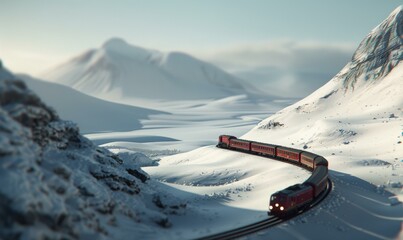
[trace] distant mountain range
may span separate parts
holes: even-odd
[[[69,86],[86,94],[119,102],[130,103],[132,99],[186,100],[193,99],[217,99],[240,94],[254,95],[260,93],[254,87],[214,66],[183,53],[176,52],[164,53],[158,51],[145,49],[131,45],[121,39],[113,38],[104,43],[100,48],[88,51],[41,75],[40,78]]]

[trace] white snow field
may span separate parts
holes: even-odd
[[[328,83],[306,98],[266,119],[242,138],[251,139],[299,148],[307,147],[309,151],[325,156],[329,162],[331,171],[330,176],[334,182],[335,188],[332,194],[321,206],[294,220],[255,236],[256,239],[265,239],[279,237],[293,239],[323,239],[323,237],[335,239],[403,239],[403,209],[402,205],[403,195],[402,185],[403,181],[403,66],[400,62],[403,58],[403,6],[394,11],[390,16],[370,33],[362,42],[350,62]],[[279,127],[273,127],[274,121],[285,125]]]
[[[268,113],[273,113],[285,106],[289,105],[292,100],[277,102],[274,101],[270,104],[265,104],[252,100],[243,94],[214,101],[209,100],[172,102],[161,104],[159,108],[169,112],[169,114],[150,115],[148,120],[141,120],[142,128],[134,131],[116,132],[106,132],[87,134],[86,136],[95,142],[111,149],[115,147],[122,147],[133,150],[154,150],[159,152],[166,151],[167,153],[188,151],[203,146],[215,144],[219,135],[226,133],[240,135],[245,133],[266,117]]]
[[[400,62],[403,58],[403,7],[399,7],[381,24],[372,31],[362,42],[350,62],[328,83],[306,98],[295,104],[280,111],[262,122],[241,138],[283,145],[315,152],[326,157],[330,164],[330,176],[334,184],[334,189],[328,198],[318,207],[290,221],[248,237],[248,239],[403,239],[403,189],[403,147],[402,143],[403,121],[403,66]],[[237,208],[237,210],[228,215],[220,208],[206,205],[201,201],[189,197],[189,205],[199,203],[198,209],[213,214],[210,225],[201,223],[197,215],[184,224],[196,232],[202,232],[206,234],[257,221],[265,217],[268,198],[274,191],[304,180],[309,174],[298,168],[274,161],[240,153],[235,153],[209,146],[186,153],[163,158],[157,167],[144,168],[151,176],[176,189],[182,189],[197,194],[205,194],[215,196],[222,200],[220,204]],[[189,231],[179,231],[178,235],[188,237]],[[275,126],[275,121],[285,125]],[[179,224],[185,221],[177,219]],[[248,185],[252,188],[244,190]]]
[[[0,112],[4,128],[0,128],[0,140],[10,145],[23,144],[14,148],[16,154],[0,167],[12,171],[14,180],[23,175],[24,194],[18,195],[20,201],[10,207],[7,201],[0,201],[0,210],[12,208],[16,223],[6,233],[15,233],[56,236],[69,236],[71,230],[83,238],[140,239],[189,239],[205,236],[249,224],[267,218],[268,199],[271,194],[292,184],[302,182],[311,174],[306,170],[274,160],[216,148],[218,134],[230,134],[247,139],[299,148],[323,155],[329,162],[334,189],[319,206],[289,221],[247,237],[245,239],[403,239],[403,141],[403,66],[400,62],[403,58],[403,9],[401,5],[363,40],[349,63],[329,82],[306,98],[262,120],[291,102],[269,96],[266,103],[255,96],[257,91],[211,65],[179,53],[164,54],[131,46],[119,39],[108,41],[100,49],[92,50],[48,73],[42,78],[71,86],[85,93],[112,101],[169,112],[140,118],[141,130],[115,132],[95,132],[86,136],[118,155],[96,147],[77,134],[77,128],[63,122],[59,124],[45,122],[41,128],[26,129],[23,125],[25,119],[18,114],[34,119],[41,110],[10,107],[7,100]],[[27,228],[21,220],[18,210],[22,210],[22,216],[30,216],[30,203],[36,206],[37,198],[53,208],[44,215],[50,217],[52,225],[35,210]],[[10,182],[12,187],[0,187],[0,198],[11,199],[18,184]],[[82,217],[85,225],[74,225],[74,217],[67,214],[69,221],[58,220],[61,214],[70,211]],[[19,165],[31,145],[34,156],[46,163],[42,165],[33,157],[28,157],[30,163]],[[68,170],[72,179],[62,180],[64,171],[54,169],[60,165]],[[32,138],[38,135],[51,144],[43,146]],[[0,89],[7,91],[22,87],[17,83]],[[140,181],[149,175],[141,173],[140,166],[151,176],[150,180]],[[67,188],[65,196],[58,193],[60,186]],[[140,193],[130,194],[134,185],[140,189]],[[34,174],[31,189],[31,168],[40,173]],[[118,203],[116,209],[107,208],[111,202]],[[41,183],[49,194],[41,192]],[[9,77],[7,72],[0,72],[0,76]],[[0,157],[8,152],[3,148]],[[0,220],[3,227],[9,222]],[[21,98],[29,103],[31,98]],[[58,162],[53,160],[65,155]],[[85,216],[79,215],[82,208]]]

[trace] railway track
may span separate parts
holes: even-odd
[[[301,214],[313,208],[318,205],[321,201],[325,199],[332,190],[333,184],[329,178],[326,189],[321,195],[320,195],[310,204],[308,208],[300,211],[296,214],[289,218],[283,219],[273,216],[269,216],[269,218],[249,225],[228,231],[196,239],[199,240],[224,240],[238,238],[269,228]]]

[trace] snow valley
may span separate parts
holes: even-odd
[[[165,150],[168,152],[187,150],[214,143],[218,135],[229,130],[231,134],[239,135],[244,133],[270,114],[294,102],[296,98],[285,98],[265,95],[260,90],[214,66],[183,53],[174,52],[164,53],[154,50],[150,50],[131,45],[121,39],[114,38],[107,41],[99,48],[88,51],[41,75],[45,82],[26,75],[18,75],[33,89],[65,118],[78,122],[81,129],[91,139],[100,144],[126,141],[124,147],[147,150],[150,145],[157,146],[159,152]]]

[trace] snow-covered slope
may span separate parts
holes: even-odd
[[[80,135],[77,127],[74,123],[61,120],[53,110],[48,107],[20,80],[0,78],[0,239],[121,239],[150,238],[164,238],[166,234],[157,229],[169,227],[170,223],[167,215],[163,213],[170,204],[175,202],[175,197],[153,191],[152,182],[135,161],[137,157],[122,159],[108,151],[95,145],[87,139]],[[177,205],[170,205],[176,214],[185,207],[178,200]],[[0,76],[12,77],[11,73],[0,67]],[[168,198],[168,202],[164,201],[164,196]]]
[[[25,81],[29,88],[33,90],[46,102],[51,106],[55,108],[62,118],[74,121],[79,125],[81,132],[86,133],[117,131],[131,131],[141,128],[140,120],[148,119],[148,115],[161,114],[163,112],[137,107],[109,102],[84,94],[69,87],[58,84],[48,82],[35,79],[25,75],[17,76]]]
[[[51,70],[41,75],[41,79],[49,80],[70,86],[89,95],[121,102],[131,102],[130,99],[136,98],[175,100],[222,98],[232,95],[251,94],[257,91],[233,76],[208,63],[196,59],[186,54],[177,52],[163,53],[130,45],[121,39],[113,38],[104,43],[99,49],[90,50]]]
[[[402,181],[403,155],[402,135],[403,129],[403,65],[401,61],[403,57],[403,8],[402,6],[393,11],[391,15],[371,32],[362,42],[349,63],[328,83],[306,98],[266,119],[243,137],[256,140],[295,146],[299,148],[308,148],[312,151],[325,155],[330,162],[331,168],[342,171],[347,171],[379,185]],[[375,174],[365,174],[361,171],[366,172],[365,166],[374,164],[381,168],[385,166],[391,166],[385,176],[380,177]],[[275,126],[275,121],[284,124]]]
[[[403,117],[403,92],[402,37],[401,33],[403,8],[399,7],[389,18],[372,32],[360,45],[361,55],[366,57],[356,57],[335,77],[327,84],[305,99],[281,111],[262,122],[255,128],[242,137],[248,139],[307,149],[326,157],[330,164],[330,176],[334,187],[328,197],[316,207],[294,218],[269,229],[247,237],[250,239],[402,239],[403,199],[402,185],[403,173],[403,147],[402,143]],[[215,214],[211,217],[214,227],[205,223],[197,223],[197,230],[202,230],[204,226],[209,228],[203,235],[225,228],[228,223],[234,227],[238,224],[243,225],[267,218],[267,202],[270,195],[277,190],[298,182],[303,182],[309,173],[290,165],[258,156],[235,152],[209,146],[189,152],[163,158],[157,167],[144,168],[150,175],[177,188],[222,199],[225,205],[236,208],[227,213],[212,205],[199,207],[203,211]],[[189,198],[190,203],[201,200]]]

